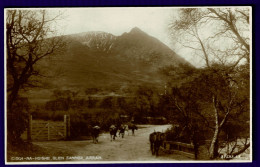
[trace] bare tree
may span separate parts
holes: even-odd
[[[16,102],[19,96],[20,91],[25,88],[34,86],[34,81],[38,80],[32,80],[33,77],[37,77],[41,75],[39,71],[34,66],[42,59],[48,56],[54,55],[63,50],[66,43],[61,39],[63,37],[55,37],[55,31],[53,26],[52,26],[54,22],[61,18],[61,14],[52,17],[46,10],[6,10],[6,44],[7,66],[7,104],[8,120],[9,122],[15,120],[16,114],[15,112],[20,112],[12,110],[15,102]],[[8,135],[11,135],[14,140],[18,137],[15,128],[10,125],[8,128]],[[15,124],[17,122],[12,122]]]
[[[209,67],[213,63],[232,64],[234,66],[238,64],[242,59],[246,59],[249,64],[250,60],[250,33],[249,35],[250,25],[249,8],[238,8],[234,9],[228,8],[199,8],[201,9],[193,8],[188,8],[186,9],[180,9],[179,15],[179,19],[172,22],[170,26],[171,31],[174,38],[186,49],[191,49],[194,55],[199,56],[205,60],[205,64]]]
[[[250,25],[249,8],[187,8],[185,9],[180,9],[179,15],[179,19],[172,22],[171,27],[174,37],[185,49],[189,49],[194,55],[202,58],[205,62],[206,67],[210,70],[215,71],[221,78],[225,78],[224,82],[227,82],[227,88],[230,89],[228,96],[226,98],[222,98],[217,87],[211,90],[212,98],[212,104],[214,112],[215,122],[214,134],[212,138],[210,149],[210,158],[216,158],[218,154],[218,139],[221,129],[226,122],[230,114],[233,110],[234,101],[238,98],[236,85],[233,78],[235,77],[234,71],[237,66],[243,64],[243,60],[246,60],[246,64],[250,64]],[[220,68],[217,64],[221,64],[225,68]],[[220,117],[220,112],[224,113],[224,115]],[[235,89],[236,91],[230,91]]]

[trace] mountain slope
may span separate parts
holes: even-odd
[[[138,28],[133,28],[130,32],[124,33],[120,36],[115,36],[109,33],[103,32],[89,32],[64,36],[68,43],[65,53],[58,55],[51,59],[46,59],[40,63],[39,67],[44,71],[50,73],[55,76],[55,79],[46,79],[46,89],[52,90],[55,89],[61,89],[78,90],[84,92],[85,89],[90,88],[99,88],[108,93],[112,91],[122,95],[122,89],[131,89],[137,85],[144,84],[148,85],[163,86],[164,82],[161,75],[158,72],[158,68],[171,64],[188,63],[168,47],[157,39],[150,36]],[[59,72],[59,76],[55,74]]]
[[[116,41],[115,46],[118,46],[115,49],[118,53],[129,58],[133,57],[149,64],[159,67],[171,64],[175,64],[184,63],[186,61],[179,56],[167,46],[155,38],[150,36],[141,30],[139,28],[135,27],[128,33],[124,33],[123,35],[119,36],[117,40]]]

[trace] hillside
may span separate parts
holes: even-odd
[[[65,39],[68,43],[66,50],[63,54],[50,58],[48,58],[39,63],[38,68],[45,73],[46,73],[55,77],[44,79],[45,84],[45,88],[42,88],[36,92],[30,91],[30,96],[35,99],[50,96],[53,89],[74,90],[80,91],[84,95],[83,91],[87,88],[97,88],[102,89],[105,93],[114,92],[121,95],[123,89],[130,89],[141,84],[163,87],[164,82],[157,69],[166,65],[184,63],[188,63],[168,47],[157,39],[149,35],[138,28],[133,28],[130,32],[124,33],[120,36],[115,36],[109,33],[103,32],[89,32],[69,35],[65,36]],[[44,91],[44,94],[39,93]]]

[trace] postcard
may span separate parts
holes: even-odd
[[[49,164],[150,163],[252,162],[252,6],[208,6],[206,7],[104,7],[62,8],[5,8],[5,148],[5,164]]]

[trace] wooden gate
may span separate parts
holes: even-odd
[[[65,115],[64,116],[64,121],[51,121],[37,120],[33,120],[31,115],[29,120],[30,128],[28,135],[28,139],[30,139],[34,141],[41,141],[60,140],[67,140],[70,135],[70,120],[69,116]]]

